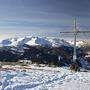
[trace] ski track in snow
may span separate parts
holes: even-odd
[[[65,88],[65,85],[68,87],[70,87],[68,84],[65,84],[66,83],[70,83],[70,84],[72,88],[73,83],[74,84],[73,82],[77,82],[76,81],[80,83],[83,83],[83,85],[87,83],[89,86],[90,84],[90,73],[88,72],[72,72],[69,70],[65,68],[57,68],[53,71],[52,69],[52,71],[48,71],[49,67],[46,67],[47,70],[33,70],[25,71],[21,71],[16,68],[16,71],[9,70],[7,71],[0,71],[0,90],[46,90],[50,89],[50,90],[54,89],[53,90],[57,90],[57,89],[57,88],[55,89],[54,88],[58,86],[60,88],[63,84]],[[86,90],[90,90],[90,86],[86,88],[88,89]],[[79,89],[75,89],[73,87],[71,90],[77,90]],[[59,72],[55,71],[55,70],[59,69]],[[63,89],[59,89],[58,90],[65,90]],[[76,88],[78,88],[77,86]],[[71,89],[67,89],[69,90]],[[72,81],[72,84],[71,83]]]

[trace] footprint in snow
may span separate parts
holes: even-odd
[[[0,87],[2,84],[2,82],[0,82]]]

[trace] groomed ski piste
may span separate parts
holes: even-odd
[[[24,66],[16,65],[15,66],[9,65],[3,65],[1,69],[0,70],[0,90],[90,90],[90,74],[89,70],[88,72],[75,72],[70,70],[69,68],[65,67],[52,67],[40,65],[39,66],[35,64],[31,64],[31,65]]]

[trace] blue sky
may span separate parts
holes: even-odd
[[[84,30],[89,30],[90,28],[90,0],[0,0],[0,31],[1,37],[6,36],[24,35],[26,34],[35,35],[54,35],[59,35],[59,32],[62,31],[68,31],[73,29],[73,20],[76,16],[78,23],[78,28]]]

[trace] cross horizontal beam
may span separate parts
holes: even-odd
[[[90,31],[67,31],[65,32],[59,32],[62,33],[90,33]]]

